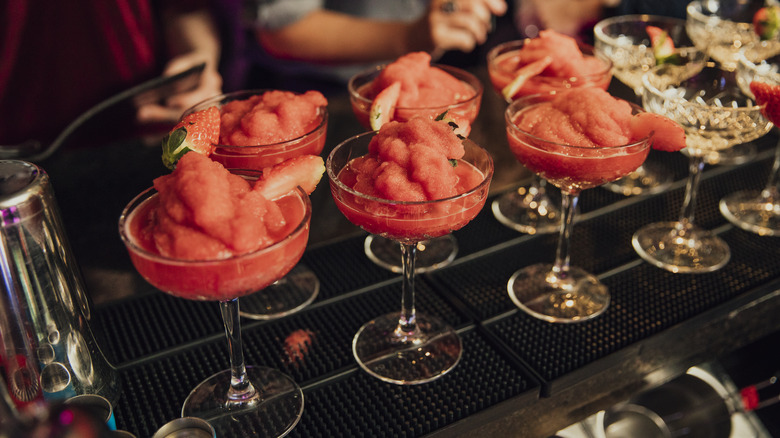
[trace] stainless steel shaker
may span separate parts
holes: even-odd
[[[43,169],[32,163],[14,160],[0,161],[0,271],[3,287],[0,297],[0,363],[10,396],[18,407],[43,400],[58,400],[82,394],[99,394],[113,403],[119,397],[117,371],[105,358],[89,327],[90,308],[82,278],[69,246],[48,175]]]

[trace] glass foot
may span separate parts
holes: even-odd
[[[417,313],[416,318],[417,329],[411,332],[404,332],[399,329],[400,313],[392,313],[377,318],[365,324],[354,337],[352,347],[357,363],[366,371],[373,376],[390,383],[405,385],[426,383],[442,376],[453,369],[459,363],[462,353],[461,340],[453,328],[437,318]]]
[[[604,188],[613,192],[627,196],[634,196],[644,194],[648,194],[659,193],[665,190],[673,181],[673,176],[670,172],[657,168],[643,165],[625,177],[613,182],[607,183],[603,185]]]
[[[608,307],[610,300],[610,296],[606,287],[593,275],[578,267],[570,267],[566,279],[556,279],[552,273],[553,265],[549,264],[535,264],[522,269],[513,274],[507,285],[510,298],[522,310],[535,317],[549,322],[560,323],[575,323],[594,318],[604,312]]]
[[[537,184],[533,183],[527,186],[521,186],[517,189],[506,193],[494,200],[491,206],[494,215],[498,221],[508,227],[525,234],[539,234],[559,232],[561,225],[561,214],[559,204],[552,201],[544,188]]]
[[[279,318],[296,312],[310,304],[319,293],[320,283],[315,274],[307,266],[298,263],[286,276],[258,292],[241,298],[240,316],[257,320],[267,320]]]
[[[455,259],[458,250],[457,239],[449,234],[417,243],[415,267],[415,273],[423,273],[449,265]],[[369,259],[376,264],[395,273],[402,273],[402,267],[401,262],[402,258],[400,245],[398,242],[375,235],[368,235],[364,242],[364,250]]]
[[[698,273],[711,272],[719,269],[725,265],[730,258],[730,250],[726,242],[716,235],[693,225],[685,226],[678,222],[664,222],[651,224],[641,228],[633,235],[632,244],[637,253],[646,261],[657,267],[676,273]]]
[[[213,375],[198,385],[189,395],[185,401],[182,410],[182,416],[199,417],[209,422],[215,429],[218,436],[232,436],[247,435],[262,437],[282,437],[293,429],[302,416],[304,403],[303,394],[300,388],[291,378],[277,370],[265,367],[246,367],[248,380],[255,385],[256,391],[254,397],[240,401],[228,400],[231,378],[231,370],[226,370]]]
[[[760,191],[744,191],[731,194],[722,199],[719,204],[720,210],[724,217],[733,224],[745,230],[764,236],[780,236],[780,202],[770,196],[764,197]]]

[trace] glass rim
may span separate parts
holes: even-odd
[[[650,93],[656,98],[673,102],[678,106],[685,108],[698,109],[712,109],[717,108],[719,112],[723,112],[731,114],[749,113],[759,111],[764,105],[743,106],[731,107],[723,106],[705,105],[682,98],[672,98],[665,96],[664,92],[656,87],[649,78],[653,77],[652,72],[662,66],[657,66],[652,68],[642,76],[642,84],[644,92]],[[716,68],[711,62],[708,62],[705,68],[709,66]]]
[[[289,92],[299,96],[305,94],[288,90],[276,89],[251,89],[230,92],[210,97],[186,109],[182,114],[179,120],[183,119],[188,114],[215,106],[219,109],[225,104],[231,101],[237,101],[236,97],[245,96],[248,98],[252,96],[264,94],[268,92],[275,91]],[[231,145],[216,143],[213,146],[224,150],[229,149],[260,148],[285,145],[298,142],[308,137],[314,136],[325,127],[327,126],[329,114],[326,106],[318,106],[318,113],[320,120],[318,124],[310,130],[294,138],[277,142],[254,145]]]
[[[475,187],[465,192],[450,197],[433,200],[419,201],[404,201],[381,198],[373,196],[357,191],[343,183],[333,171],[332,161],[336,153],[342,148],[355,141],[368,137],[376,135],[378,131],[371,131],[355,135],[343,141],[333,148],[326,161],[326,171],[331,183],[336,185],[339,189],[359,198],[388,205],[409,206],[420,206],[427,205],[442,204],[471,196],[476,193],[484,189],[486,185],[489,185],[495,169],[493,159],[490,153],[485,149],[473,141],[467,138],[462,141],[466,142],[470,142],[474,147],[479,149],[485,156],[489,164],[489,171],[484,173],[482,181]]]
[[[187,266],[214,265],[234,261],[238,261],[274,251],[295,238],[308,226],[312,213],[312,207],[310,198],[302,188],[298,185],[294,191],[304,204],[304,213],[300,221],[295,228],[281,239],[265,247],[248,252],[224,258],[214,259],[186,259],[174,258],[150,251],[138,245],[135,240],[129,236],[127,228],[131,214],[141,206],[158,196],[157,190],[153,186],[146,189],[136,196],[124,207],[119,219],[119,231],[121,239],[128,249],[148,259],[161,262],[170,265]],[[263,172],[246,169],[230,169],[231,173],[254,176],[258,176]]]
[[[666,16],[647,14],[630,14],[606,18],[601,20],[594,25],[594,35],[597,40],[616,46],[618,37],[613,37],[605,31],[606,27],[616,24],[625,24],[633,22],[651,23],[652,22],[661,22],[672,25],[678,25],[685,30],[686,20],[679,18]]]
[[[444,64],[432,63],[429,66],[438,68],[454,76],[458,79],[468,84],[475,91],[473,95],[463,100],[457,101],[451,104],[427,107],[410,107],[396,106],[394,110],[409,111],[438,110],[440,112],[480,100],[484,92],[484,87],[479,79],[472,73],[460,68]],[[357,73],[350,78],[347,84],[347,88],[351,99],[370,105],[374,101],[359,94],[354,84],[356,80],[376,74],[377,74],[390,64],[388,63],[369,68]],[[452,74],[454,73],[463,77],[459,77]]]
[[[640,139],[624,145],[606,146],[601,146],[595,147],[591,146],[573,145],[554,141],[542,138],[521,129],[512,121],[514,115],[518,112],[517,107],[524,106],[530,106],[546,102],[541,100],[538,103],[528,104],[529,101],[540,99],[553,96],[559,91],[552,91],[547,93],[541,93],[525,96],[515,100],[507,107],[504,113],[505,117],[506,126],[515,131],[536,141],[563,148],[575,150],[604,150],[611,151],[642,146],[647,143],[646,147],[651,147],[650,142],[652,135],[648,135]],[[634,111],[641,112],[646,112],[642,107],[631,102],[626,101]]]

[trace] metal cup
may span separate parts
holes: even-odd
[[[205,420],[194,417],[181,417],[167,423],[163,426],[154,434],[152,438],[215,438],[216,434],[214,428]]]
[[[0,294],[0,368],[4,370],[9,394],[17,406],[23,407],[29,403],[45,400],[59,400],[82,394],[99,394],[114,403],[119,393],[115,368],[108,363],[96,342],[88,324],[90,313],[88,301],[81,275],[70,249],[48,175],[44,170],[34,164],[22,161],[0,160],[0,274],[3,288]]]

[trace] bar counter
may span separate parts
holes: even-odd
[[[271,321],[242,320],[246,362],[282,369],[303,387],[305,400],[303,417],[289,437],[418,437],[489,436],[546,437],[648,387],[684,372],[688,367],[727,355],[780,329],[780,239],[748,233],[730,225],[717,210],[718,199],[734,191],[761,188],[767,181],[777,139],[774,132],[757,141],[758,157],[739,166],[707,166],[702,177],[695,220],[704,228],[716,230],[731,246],[732,258],[724,268],[709,274],[673,274],[644,263],[630,246],[632,233],[646,223],[676,219],[682,203],[688,159],[680,153],[651,152],[650,159],[663,163],[676,174],[672,187],[659,194],[627,197],[599,188],[583,191],[572,241],[572,263],[594,273],[608,286],[613,299],[606,313],[592,320],[574,324],[549,324],[519,311],[508,297],[506,283],[514,271],[528,264],[553,261],[557,235],[525,235],[499,224],[490,210],[491,197],[478,217],[455,234],[460,252],[452,265],[417,276],[417,310],[439,316],[458,329],[465,350],[461,361],[452,372],[431,383],[406,387],[384,383],[360,370],[352,356],[351,341],[358,328],[373,317],[399,310],[401,277],[369,262],[362,249],[365,233],[347,222],[335,207],[325,176],[312,196],[313,212],[310,244],[301,262],[314,271],[322,285],[314,303],[290,316]],[[98,149],[65,148],[39,164],[49,173],[72,248],[93,302],[90,326],[120,378],[121,394],[115,408],[117,427],[145,438],[177,416],[188,392],[203,379],[229,366],[224,331],[217,304],[177,299],[154,289],[135,272],[118,235],[117,221],[123,207],[167,170],[161,165],[159,145],[146,146],[138,139],[118,140]],[[510,154],[504,128],[503,101],[488,87],[470,137],[493,153],[496,170],[490,197],[501,194],[531,176]],[[329,97],[328,138],[323,157],[341,141],[363,131],[353,116],[346,94]],[[284,353],[284,338],[299,328],[314,332],[312,344],[301,361],[289,361]],[[254,431],[218,431],[219,436],[253,436]],[[628,96],[626,89],[613,80],[614,94]],[[489,87],[483,67],[475,71]]]

